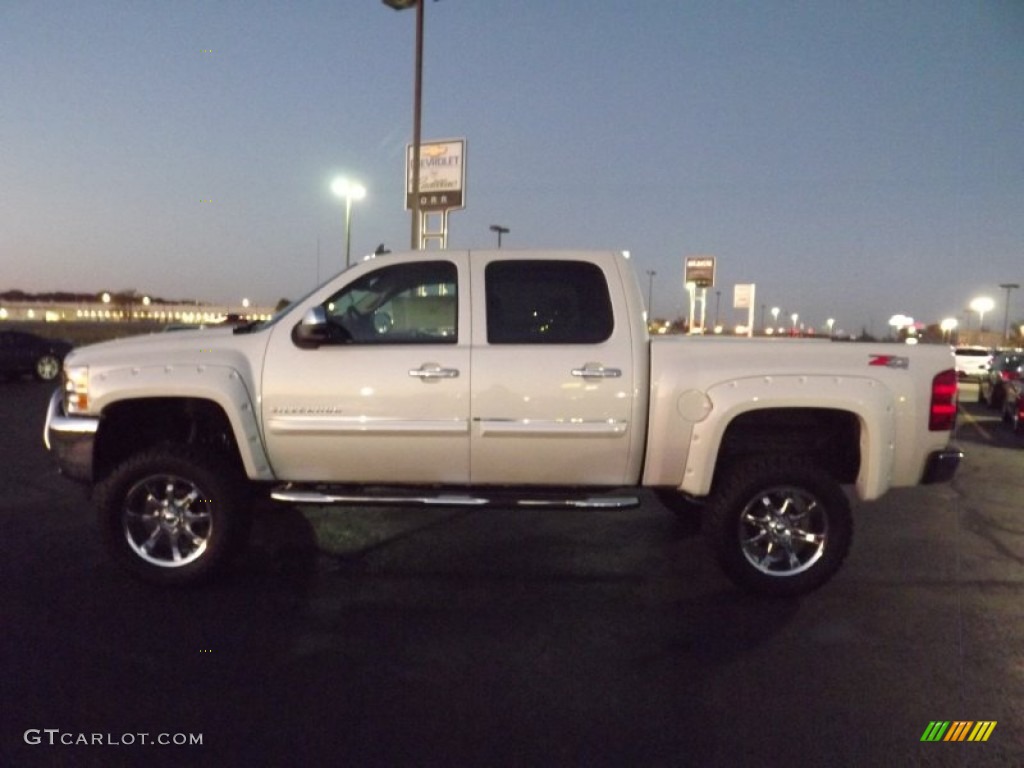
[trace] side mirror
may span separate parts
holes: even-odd
[[[307,311],[300,322],[294,326],[291,335],[293,343],[301,349],[314,349],[330,341],[331,333],[324,308],[320,306],[314,306]]]

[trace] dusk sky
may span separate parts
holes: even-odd
[[[491,224],[507,226],[504,247],[629,249],[646,294],[648,270],[655,270],[654,315],[684,313],[683,262],[686,255],[716,256],[721,320],[739,319],[730,308],[735,283],[756,283],[756,301],[819,327],[831,316],[840,328],[884,334],[889,316],[899,313],[927,322],[958,315],[980,294],[997,300],[985,323],[1001,330],[1006,282],[1024,284],[1024,2],[931,1],[927,2],[676,2],[589,0],[442,0],[426,4],[423,140],[466,137],[467,207],[450,215],[449,248],[495,247]],[[376,0],[141,2],[2,0],[0,21],[0,290],[134,290],[163,297],[270,304],[302,294],[344,266],[343,203],[329,191],[332,178],[343,173],[367,186],[368,198],[353,205],[352,254],[409,247],[409,215],[403,208],[404,150],[412,135],[414,11],[395,12]],[[1011,320],[1024,320],[1024,288],[1011,294]]]

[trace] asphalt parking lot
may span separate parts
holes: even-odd
[[[958,440],[968,455],[953,484],[894,491],[880,502],[855,505],[857,527],[852,554],[835,581],[802,600],[770,601],[741,594],[719,574],[693,525],[679,522],[652,499],[628,511],[393,510],[258,509],[251,548],[219,583],[201,590],[167,591],[132,582],[108,563],[99,549],[85,495],[54,472],[42,448],[41,429],[49,387],[24,381],[0,383],[0,506],[5,554],[0,563],[0,603],[3,618],[0,765],[315,765],[642,766],[889,765],[987,766],[1024,764],[1024,441],[972,400],[972,385],[964,386]],[[933,721],[995,722],[987,742],[921,742]]]

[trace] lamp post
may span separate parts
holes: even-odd
[[[773,326],[776,330],[778,327],[778,318],[781,311],[779,307],[776,306],[771,308],[770,312],[771,312],[773,319]]]
[[[411,249],[419,250],[421,240],[419,196],[421,135],[422,91],[424,8],[425,0],[381,0],[385,5],[397,11],[405,10],[411,7],[416,6],[416,28],[414,78],[413,135],[412,177],[411,182],[412,190],[411,221]]]
[[[653,270],[646,270],[649,281],[647,301],[648,321],[649,326],[653,318],[653,308],[652,304],[653,290],[653,280],[657,273]]]
[[[968,307],[979,314],[979,343],[983,333],[983,321],[985,313],[991,311],[994,307],[994,301],[989,297],[979,297],[972,300]]]
[[[489,227],[490,231],[497,233],[497,247],[500,249],[502,246],[502,235],[510,233],[510,228],[495,224]]]
[[[337,178],[332,183],[331,188],[334,194],[345,199],[345,266],[350,267],[351,218],[351,204],[353,200],[362,200],[366,194],[366,190],[363,186],[343,178]]]
[[[1006,300],[1004,308],[1004,318],[1003,339],[1005,344],[1009,344],[1009,316],[1010,294],[1011,291],[1020,287],[1019,284],[1009,283],[1005,283],[998,286],[1006,291]]]

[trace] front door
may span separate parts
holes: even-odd
[[[469,479],[469,334],[460,303],[468,291],[459,289],[465,267],[465,255],[455,254],[434,261],[363,265],[354,269],[349,282],[318,304],[328,322],[329,338],[315,348],[303,348],[293,339],[291,323],[278,323],[269,344],[263,378],[262,409],[268,451],[275,474],[283,480],[367,483],[467,483]]]

